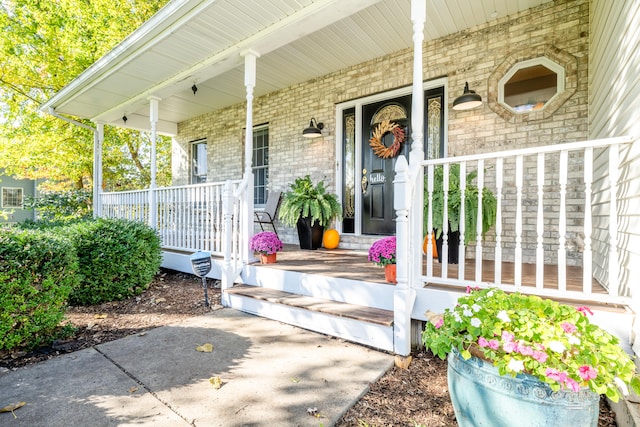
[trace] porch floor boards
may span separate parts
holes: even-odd
[[[296,245],[286,244],[283,251],[277,253],[277,263],[261,265],[262,267],[293,271],[339,278],[378,283],[386,283],[384,277],[384,270],[368,261],[367,256],[367,251],[361,250],[336,249],[332,250],[321,248],[317,250],[302,250]],[[567,291],[582,291],[582,267],[566,266],[566,277]],[[544,281],[546,289],[558,289],[558,269],[556,265],[544,264]],[[535,287],[536,275],[536,264],[522,264],[522,287]],[[501,279],[502,284],[514,284],[515,270],[515,263],[503,261]],[[495,264],[493,260],[483,260],[482,271],[482,282],[493,282],[495,274]],[[471,283],[475,281],[475,259],[465,259],[465,279]],[[447,278],[458,278],[458,264],[448,264]],[[596,280],[592,280],[592,293],[597,294],[606,294],[607,292]],[[442,265],[435,259],[433,265],[433,275],[440,278]],[[429,284],[425,286],[452,288],[452,286],[444,285]],[[426,260],[423,266],[423,273],[426,272]]]
[[[392,326],[394,315],[392,311],[362,306],[301,295],[291,293],[283,291],[249,285],[235,285],[230,289],[226,290],[227,293],[245,296],[274,303],[282,304],[321,313],[368,322],[385,326]]]

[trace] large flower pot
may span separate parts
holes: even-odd
[[[489,362],[473,357],[465,361],[457,352],[451,352],[448,357],[448,387],[459,427],[486,426],[499,427],[526,426],[582,427],[597,426],[599,411],[599,395],[587,389],[575,392],[565,389],[554,393],[547,384],[528,374],[520,374],[515,377],[508,375],[501,376],[496,368]]]
[[[460,234],[458,230],[454,232],[450,231],[448,233],[448,256],[447,260],[448,264],[459,264],[459,252]],[[439,238],[436,239],[436,244],[438,261],[442,264],[442,254],[443,238],[442,233]]]
[[[299,239],[301,249],[315,250],[321,247],[324,230],[324,226],[321,226],[316,222],[311,226],[311,218],[308,217],[304,218],[300,217],[297,222],[297,228]]]

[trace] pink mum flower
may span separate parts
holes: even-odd
[[[577,307],[576,310],[583,314],[585,316],[589,315],[593,315],[593,313],[588,307],[584,306],[579,306],[581,307]]]
[[[579,368],[579,372],[578,373],[581,378],[586,381],[590,380],[591,379],[595,379],[597,376],[597,372],[594,368],[590,366],[584,365]]]
[[[576,326],[568,322],[563,322],[561,325],[561,326],[565,333],[569,333],[567,334],[573,333],[577,330]]]

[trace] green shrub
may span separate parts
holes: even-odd
[[[10,350],[14,348],[30,349],[45,344],[51,340],[64,316],[67,298],[78,283],[78,260],[72,244],[68,239],[47,232],[6,227],[0,229],[0,350]]]
[[[79,285],[70,296],[71,304],[90,305],[109,301],[120,300],[139,294],[145,290],[159,269],[161,261],[160,239],[155,230],[145,224],[131,221],[111,219],[99,219],[79,223],[59,229],[68,232],[74,243],[79,261],[81,280]]]
[[[83,219],[89,219],[92,215],[92,192],[85,190],[68,190],[70,191],[56,192],[41,191],[37,198],[27,197],[25,201],[25,207],[37,210],[40,219],[51,221],[59,221]]]

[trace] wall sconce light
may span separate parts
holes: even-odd
[[[321,137],[322,135],[321,131],[324,127],[323,123],[318,123],[314,117],[310,121],[309,126],[303,130],[303,137],[308,138],[312,138]]]
[[[126,125],[126,123],[128,119],[126,115],[127,114],[123,115],[122,119],[125,125]]]
[[[465,110],[472,109],[478,107],[482,105],[482,100],[481,96],[474,91],[469,89],[468,82],[465,82],[464,90],[462,95],[456,98],[453,102],[452,108],[455,110]]]
[[[194,83],[192,87],[191,86],[191,91],[192,89],[194,96],[198,90],[198,89],[195,83]]]

